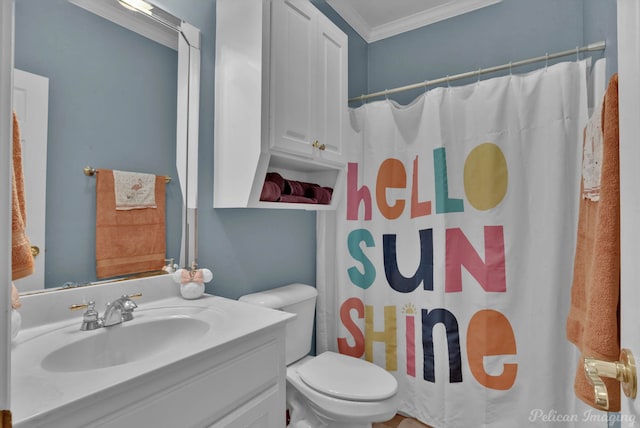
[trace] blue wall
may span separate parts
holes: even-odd
[[[505,0],[497,4],[370,44],[368,54],[368,92],[374,92],[479,69],[565,50],[600,40],[607,40],[609,48],[606,53],[612,63],[617,63],[616,44],[616,11],[615,0]],[[389,96],[404,105],[414,99],[423,90],[417,90]],[[513,69],[514,73],[525,71],[530,68]],[[494,77],[487,74],[481,78]]]
[[[63,0],[16,0],[15,67],[49,78],[49,117],[47,181],[46,260],[45,274],[47,287],[57,287],[68,281],[82,282],[95,281],[95,178],[83,176],[83,168],[88,165],[99,168],[146,172],[177,177],[175,161],[177,67],[177,52],[135,34]],[[167,253],[179,258],[181,213],[181,193],[175,181],[167,186]]]
[[[311,1],[349,35],[349,97],[375,91],[490,66],[575,47],[589,42],[606,39],[609,45],[606,55],[610,60],[610,70],[615,72],[615,0],[506,0],[496,5],[368,45],[322,0]],[[212,209],[215,28],[215,0],[157,0],[157,4],[201,29],[202,38],[201,58],[199,209],[198,224],[199,264],[213,270],[214,278],[207,288],[207,292],[233,298],[248,293],[292,282],[315,283],[315,212],[253,209]],[[75,181],[83,187],[78,192],[91,193],[87,179],[77,175],[74,169],[66,181]],[[70,209],[66,216],[91,219],[92,214]],[[421,92],[396,95],[398,101],[407,103]],[[93,154],[78,162],[78,171],[85,163],[96,163],[99,158]],[[128,154],[132,148],[125,145],[112,150]],[[164,163],[173,153],[158,154]],[[94,233],[84,225],[81,233]],[[131,168],[140,167],[137,161]],[[51,0],[40,0],[41,5]]]
[[[504,0],[500,4],[368,45],[322,0],[311,1],[349,35],[349,97],[364,93],[467,71],[574,47],[589,42],[605,39],[609,42],[608,56],[615,62],[615,0]],[[246,293],[296,281],[315,284],[315,214],[308,212],[229,209],[212,209],[213,157],[213,132],[215,16],[215,2],[209,1],[160,0],[161,5],[200,28],[203,36],[200,138],[199,205],[199,263],[214,270],[213,285],[208,287],[208,292],[234,298]],[[409,103],[417,94],[406,93],[398,96],[398,100]]]
[[[215,12],[215,2],[207,0],[158,0],[158,5],[198,27],[202,35],[201,55],[202,59],[201,78],[199,170],[198,231],[199,265],[213,270],[214,279],[207,287],[207,292],[235,299],[244,294],[294,282],[301,282],[315,285],[316,259],[315,223],[316,217],[314,212],[256,209],[213,209],[213,128],[214,106]],[[366,87],[366,44],[323,1],[313,0],[315,4],[334,20],[349,36],[349,85],[351,94],[361,93]]]

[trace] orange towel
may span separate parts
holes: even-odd
[[[156,176],[155,189],[155,195],[157,208],[151,208],[128,210],[115,210],[114,176],[111,170],[98,170],[96,180],[96,267],[97,279],[105,278],[162,269],[164,262],[166,250],[165,234],[165,178]]]
[[[575,395],[588,404],[597,408],[594,401],[594,390],[584,374],[582,361],[585,356],[607,361],[617,361],[619,356],[619,319],[618,314],[620,275],[620,238],[619,167],[618,78],[615,74],[611,79],[606,92],[602,114],[603,146],[600,197],[600,201],[593,201],[581,196],[573,282],[571,293],[571,305],[566,325],[567,338],[578,347],[582,355],[578,365],[574,385]],[[607,387],[609,398],[609,411],[620,411],[620,383],[613,379],[603,379]]]
[[[22,158],[21,143],[19,125],[17,117],[14,111],[13,116],[13,160],[12,183],[12,279],[15,280],[26,277],[34,272],[34,262],[28,237],[25,233],[26,223],[26,212]]]

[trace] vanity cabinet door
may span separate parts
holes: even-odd
[[[234,411],[221,420],[208,427],[209,428],[270,428],[283,426],[283,415],[278,412],[281,408],[276,391],[269,390],[262,393],[250,401]]]
[[[347,112],[347,89],[346,85],[347,65],[347,37],[334,24],[306,0],[274,0],[272,4],[271,66],[272,74],[272,95],[271,99],[272,125],[270,148],[272,152],[281,152],[310,158],[322,163],[326,162],[344,164],[342,153],[342,132]]]

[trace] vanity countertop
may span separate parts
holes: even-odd
[[[179,297],[176,284],[169,284],[164,277],[160,286],[150,292],[146,283],[134,282],[127,287],[108,285],[99,290],[115,298],[122,294],[121,288],[132,293],[140,290],[144,297],[135,301],[138,305],[132,321],[91,331],[80,331],[82,310],[67,316],[69,303],[88,298],[78,293],[89,293],[93,290],[64,291],[52,300],[65,299],[67,304],[56,302],[63,310],[64,318],[53,322],[30,325],[19,333],[12,346],[12,413],[15,426],[27,425],[30,420],[45,418],[48,412],[63,408],[98,393],[116,394],[142,381],[144,376],[169,366],[182,367],[207,356],[209,352],[227,349],[244,338],[266,332],[293,317],[287,313],[255,306],[225,298],[206,294],[198,300],[185,300]],[[82,360],[83,355],[71,355],[72,359],[80,358],[78,368],[51,368],[47,363],[47,357],[52,351],[83,340],[109,340],[120,329],[126,329],[153,321],[154,317],[161,316],[163,321],[191,319],[206,322],[209,329],[194,336],[185,331],[181,341],[182,332],[172,332],[178,340],[169,347],[165,346],[158,351],[145,352],[144,356],[125,363],[102,366],[94,366]],[[34,302],[37,296],[26,296],[23,302],[26,317],[35,311],[42,301]],[[104,305],[96,303],[96,309],[102,314]],[[145,333],[133,340],[145,341]],[[163,330],[159,336],[168,335],[169,331]],[[171,291],[168,296],[159,289]],[[39,298],[44,299],[51,297],[47,294]],[[102,297],[96,294],[96,302]]]

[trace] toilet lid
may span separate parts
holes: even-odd
[[[377,401],[392,397],[397,391],[397,381],[391,374],[376,365],[360,359],[332,352],[325,352],[303,364],[296,369],[302,381],[310,387],[325,394],[338,398],[359,401]]]

